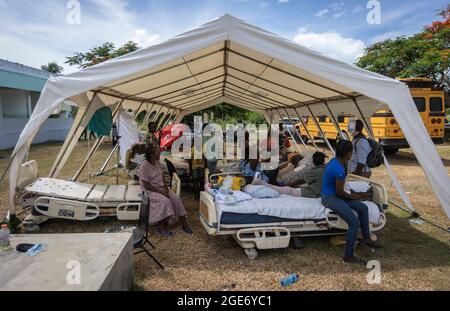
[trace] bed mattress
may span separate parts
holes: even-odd
[[[262,223],[267,223],[268,219],[272,222],[289,221],[322,220],[326,218],[327,210],[321,203],[321,199],[302,198],[294,197],[286,195],[282,195],[278,198],[258,199],[254,198],[250,200],[240,202],[236,205],[215,204],[217,210],[218,218],[222,224],[241,224],[247,220],[249,224]],[[374,202],[363,202],[368,206],[369,212],[369,219],[371,223],[378,224],[380,220],[380,209]]]

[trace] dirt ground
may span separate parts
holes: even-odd
[[[425,223],[421,225],[412,224],[408,214],[391,205],[388,214],[388,225],[379,235],[379,240],[384,246],[383,250],[373,253],[363,249],[356,249],[359,255],[368,259],[380,260],[383,280],[380,285],[369,285],[366,280],[368,269],[345,264],[341,262],[343,248],[331,246],[327,238],[314,238],[304,239],[305,247],[301,249],[290,248],[281,250],[260,251],[258,260],[249,261],[241,249],[231,237],[210,237],[204,231],[198,218],[198,204],[191,194],[185,192],[182,196],[190,217],[190,221],[195,232],[193,236],[186,236],[179,227],[174,229],[176,235],[169,239],[160,238],[153,233],[152,240],[157,248],[153,253],[166,267],[165,271],[159,270],[155,264],[144,255],[138,255],[135,259],[135,290],[219,290],[227,286],[235,285],[237,290],[280,290],[279,280],[292,273],[299,273],[300,281],[286,290],[450,290],[450,234]],[[408,193],[415,208],[425,217],[445,227],[450,227],[450,222],[441,208],[413,154],[407,149],[389,158],[402,184]],[[119,223],[112,219],[101,219],[87,223],[53,220],[41,226],[41,233],[101,232]],[[60,143],[48,143],[41,145],[33,146],[29,158],[38,160],[41,176],[45,176],[48,171],[60,148]],[[80,142],[60,177],[66,178],[75,172],[87,152],[87,143]],[[374,173],[374,179],[383,182],[389,190],[389,197],[395,201],[401,202],[384,168],[377,168]],[[90,165],[92,173],[99,167],[102,161],[111,150],[111,146],[104,144]],[[0,217],[5,215],[7,208],[7,180],[1,184],[0,203]],[[437,147],[448,170],[450,170],[450,145]],[[90,181],[97,183],[115,183],[115,171],[111,171],[107,175]],[[0,171],[5,169],[10,151],[0,151]],[[123,183],[127,182],[126,176],[121,175],[120,179]]]

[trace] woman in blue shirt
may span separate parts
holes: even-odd
[[[345,164],[352,158],[353,146],[350,141],[343,140],[338,143],[336,147],[336,157],[329,162],[324,172],[322,190],[321,194],[322,198],[322,204],[327,208],[331,209],[338,215],[345,220],[348,225],[348,229],[344,259],[345,262],[352,263],[367,264],[364,260],[354,256],[354,246],[356,241],[359,228],[361,228],[363,236],[362,245],[372,248],[381,248],[378,244],[371,240],[369,221],[368,207],[360,201],[368,199],[367,194],[360,194],[356,193],[348,194],[344,189],[346,175]],[[353,213],[356,212],[358,216]]]

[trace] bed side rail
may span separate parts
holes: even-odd
[[[378,205],[382,210],[383,211],[387,209],[389,204],[388,200],[388,196],[386,188],[383,184],[377,182],[370,179],[355,175],[349,175],[347,181],[364,181],[369,182],[372,186],[373,190],[373,194],[372,201]]]

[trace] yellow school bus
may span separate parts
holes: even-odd
[[[435,144],[444,144],[445,119],[445,94],[443,89],[433,87],[433,81],[426,78],[408,78],[400,80],[406,83],[409,87],[413,98],[427,130]],[[409,146],[400,127],[389,110],[382,110],[373,115],[371,122],[375,137],[383,145],[385,152],[391,154],[395,153],[401,148],[408,148]],[[319,116],[317,119],[327,138],[332,141],[336,140],[338,136],[338,132],[329,117],[323,116]],[[347,114],[345,115],[339,115],[337,120],[345,138],[348,139],[354,127],[355,116]],[[320,133],[314,123],[310,118],[305,116],[304,120],[311,135],[316,138],[320,138]],[[300,122],[296,126],[306,138],[304,129]]]

